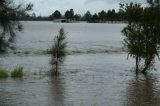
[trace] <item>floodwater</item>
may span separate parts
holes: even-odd
[[[14,79],[10,78],[6,79],[0,79],[0,106],[159,106],[160,102],[160,74],[159,69],[160,63],[157,59],[155,66],[156,70],[154,70],[146,76],[141,75],[137,76],[131,71],[135,65],[133,59],[127,59],[127,53],[123,49],[122,43],[123,37],[120,32],[125,25],[123,24],[93,24],[81,23],[61,24],[49,22],[21,22],[25,24],[23,33],[19,33],[17,37],[17,46],[16,53],[10,52],[5,55],[1,55],[0,59],[0,63],[1,67],[11,70],[17,65],[23,66],[26,74],[23,79]],[[46,72],[50,69],[49,60],[50,62],[50,56],[46,54],[41,53],[51,47],[53,39],[57,32],[60,27],[64,27],[65,31],[69,33],[67,35],[68,47],[67,49],[70,54],[66,56],[66,58],[60,70],[62,74],[57,77],[50,77],[44,74]]]

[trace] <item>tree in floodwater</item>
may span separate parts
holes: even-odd
[[[59,31],[59,35],[55,36],[54,40],[53,44],[54,43],[51,49],[51,54],[52,58],[50,63],[52,66],[51,74],[54,75],[58,75],[59,73],[58,68],[59,70],[59,66],[62,62],[63,64],[64,58],[66,55],[66,49],[67,45],[66,38],[66,33],[65,33],[63,28],[62,27]]]
[[[131,4],[124,5],[123,9],[127,16],[128,25],[122,30],[123,35],[125,36],[123,44],[128,48],[128,55],[136,59],[136,74],[138,74],[138,72],[143,72],[141,73],[146,74],[149,69],[153,67],[154,63],[155,57],[160,55],[159,54],[158,52],[160,45],[160,30],[159,32],[160,26],[160,19],[159,21],[160,13],[160,8],[156,6],[150,5],[149,7],[143,8],[140,4],[136,4],[130,3]],[[140,65],[144,60],[144,64]]]
[[[32,4],[28,4],[25,8],[22,8],[22,5],[19,5],[15,6],[14,2],[11,0],[1,0],[0,3],[0,52],[4,52],[9,48],[11,43],[13,42],[16,35],[16,31],[20,31],[22,30],[22,26],[19,21],[18,23],[19,18],[25,15],[27,11],[32,10],[33,5]]]

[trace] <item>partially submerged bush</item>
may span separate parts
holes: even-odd
[[[48,72],[47,74],[50,76],[59,76],[61,73],[60,72],[55,70],[55,68],[51,68]]]
[[[125,4],[127,5],[122,5],[122,10],[126,15],[127,16],[126,20],[128,23],[128,24],[122,31],[124,38],[123,43],[126,48],[127,46],[128,52],[128,56],[135,58],[136,62],[136,69],[135,71],[137,75],[140,72],[144,73],[142,74],[147,74],[148,70],[153,69],[155,61],[156,56],[157,57],[159,58],[160,39],[160,30],[159,32],[160,26],[160,20],[159,18],[160,14],[160,10],[159,6],[156,6],[154,2],[156,0],[147,0],[151,6],[143,8],[140,4],[135,3]]]
[[[66,37],[66,33],[65,33],[63,28],[62,27],[59,31],[59,34],[56,36],[55,37],[53,43],[53,45],[50,51],[51,51],[51,60],[50,64],[52,65],[51,74],[52,75],[58,75],[59,73],[58,68],[59,70],[59,67],[63,62],[67,52],[66,48],[67,46]]]
[[[0,69],[0,78],[5,78],[9,77],[9,75],[7,71],[8,70]]]
[[[15,78],[19,78],[23,77],[24,73],[23,72],[23,67],[19,66],[15,67],[13,71],[11,73],[11,77]]]

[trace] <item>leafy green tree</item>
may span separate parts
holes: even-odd
[[[15,6],[14,2],[10,0],[1,0],[0,3],[0,52],[5,52],[10,46],[12,42],[13,42],[16,35],[16,31],[20,31],[22,30],[22,26],[18,20],[19,20],[19,18],[25,15],[27,11],[32,10],[33,5],[32,4],[28,4],[25,8],[22,8],[22,5],[19,5]]]
[[[151,1],[149,1],[150,5],[150,7],[143,8],[140,4],[135,4],[131,3],[124,6],[123,8],[125,13],[127,17],[128,25],[122,31],[123,35],[125,36],[124,41],[124,45],[128,48],[128,52],[129,56],[131,56],[136,59],[136,73],[138,74],[139,71],[145,74],[148,72],[146,71],[153,67],[155,58],[157,55],[159,58],[159,54],[158,52],[160,45],[160,30],[159,32],[160,26],[160,19],[159,21],[160,13],[160,8],[156,6],[153,5]],[[141,69],[140,66],[140,62],[141,64],[144,60],[144,64],[141,65]]]
[[[87,22],[91,22],[92,20],[92,14],[88,11],[87,11],[84,16]]]
[[[74,18],[74,10],[73,9],[69,9],[71,10],[67,10],[65,13],[65,16],[67,20],[73,20]]]
[[[69,14],[69,18],[72,20],[74,17],[74,10],[72,9],[70,9]]]
[[[66,49],[67,45],[66,38],[66,33],[65,33],[63,28],[62,27],[59,31],[59,35],[55,36],[54,40],[53,44],[54,43],[51,49],[51,53],[52,59],[50,63],[51,63],[52,67],[52,72],[51,70],[52,74],[52,75],[56,75],[60,73],[58,71],[59,67],[59,66],[62,62],[63,64],[64,58],[66,55]]]
[[[54,18],[52,19],[60,19],[62,16],[60,12],[61,11],[56,10],[51,16]]]
[[[68,9],[65,13],[65,17],[68,21],[70,18],[70,11]]]
[[[81,15],[75,14],[74,17],[76,21],[80,21]]]
[[[99,16],[95,13],[92,18],[92,21],[95,22],[99,22]]]
[[[115,21],[126,21],[126,15],[122,8],[123,8],[124,4],[120,4],[122,3],[118,4],[120,5],[120,8],[118,13],[117,14],[117,19],[119,19]]]
[[[103,10],[97,14],[99,14],[99,19],[104,22],[105,20],[106,22],[106,19],[107,13]]]
[[[110,10],[108,10],[107,15],[107,20],[110,21],[114,21],[115,17],[116,17],[116,13],[114,9]]]

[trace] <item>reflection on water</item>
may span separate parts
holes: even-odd
[[[20,90],[24,89],[22,88],[21,88],[23,84],[23,80],[21,79],[12,79],[12,81],[9,79],[0,79],[0,87],[1,85],[0,90],[0,106],[15,106],[15,104],[18,106],[21,104],[25,104],[25,100],[24,97],[21,96],[24,96],[24,92]],[[18,84],[19,88],[14,90],[14,89]]]
[[[65,96],[64,98],[65,93],[64,86],[64,80],[59,76],[51,78],[51,80],[49,84],[49,91],[50,93],[49,102],[51,106],[53,105],[56,106],[64,106],[64,100]]]
[[[127,89],[127,96],[126,96],[127,98],[126,103],[127,101],[126,105],[129,106],[159,106],[160,104],[160,95],[158,93],[156,84],[157,80],[156,81],[155,76],[148,75],[146,76],[137,76],[131,80],[130,80],[128,85],[129,85]]]
[[[0,106],[78,106],[123,106],[157,106],[160,104],[159,99],[160,101],[160,83],[159,72],[150,76],[143,77],[145,76],[134,77],[134,73],[128,71],[133,65],[133,61],[126,60],[126,54],[87,54],[83,55],[73,55],[67,56],[66,60],[61,70],[62,74],[58,77],[53,77],[53,78],[43,75],[40,77],[37,75],[24,76],[23,80],[16,80],[9,78],[5,80],[0,79]],[[15,62],[18,62],[15,60],[22,60],[26,65],[26,69],[33,68],[31,69],[36,69],[36,67],[49,67],[44,65],[49,61],[47,56],[41,57],[31,57],[25,60],[25,58],[14,58]],[[29,64],[31,58],[34,59],[35,64]],[[6,63],[10,59],[3,61]],[[11,64],[12,60],[11,62],[7,64]]]
[[[6,80],[0,79],[0,106],[63,106],[64,104],[64,89],[63,84],[64,84],[63,80],[59,77],[51,78],[41,78],[36,76],[34,77],[24,78],[23,80],[21,79],[8,79]]]

